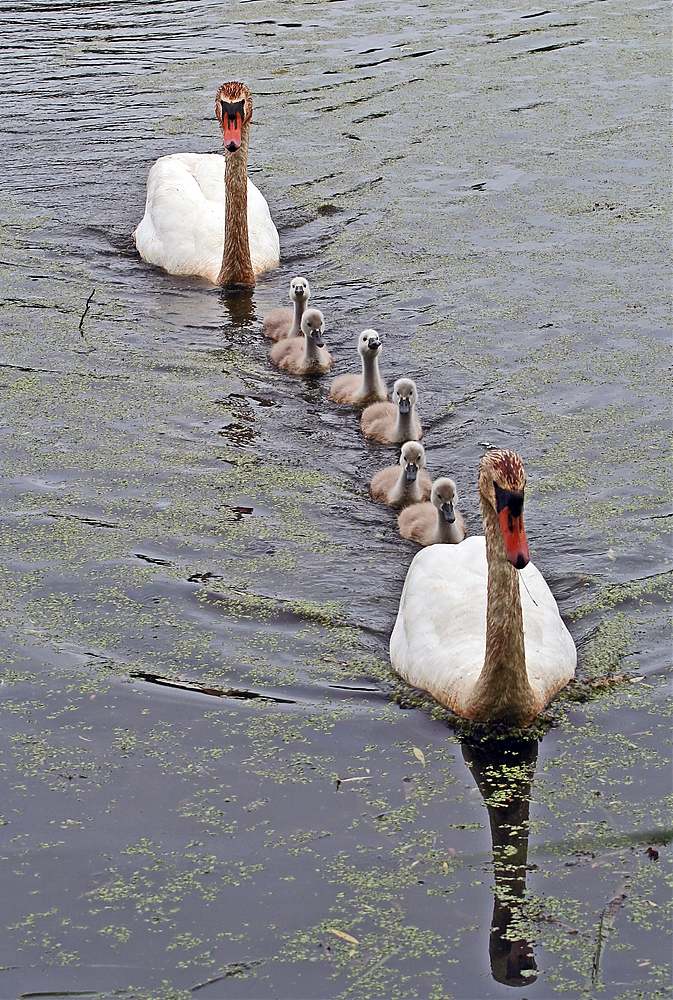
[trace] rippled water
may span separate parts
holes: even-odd
[[[665,356],[670,329],[666,246],[668,13],[664,3],[586,0],[554,7],[248,0],[237,4],[162,2],[17,3],[0,2],[3,39],[2,349],[3,449],[9,474],[2,488],[2,919],[0,995],[117,995],[141,998],[461,998],[583,996],[664,997],[670,980],[664,876],[670,850],[664,797],[671,791],[665,682],[670,659],[670,478],[665,459],[669,418]],[[362,441],[354,414],[329,405],[323,381],[298,382],[270,369],[259,318],[282,299],[295,272],[311,279],[340,372],[355,367],[355,333],[372,324],[385,335],[383,370],[417,377],[431,469],[456,477],[470,530],[477,532],[476,469],[485,441],[520,449],[528,470],[527,526],[535,560],[549,580],[580,650],[581,681],[617,671],[643,680],[598,691],[588,703],[562,699],[539,746],[476,748],[425,707],[393,699],[386,643],[413,545],[399,540],[392,514],[368,501],[367,481],[392,453]],[[246,298],[228,299],[197,281],[170,278],[139,261],[129,235],[143,212],[146,171],[155,157],[175,150],[218,151],[212,94],[228,78],[244,79],[255,95],[250,168],[280,227],[283,263]]]

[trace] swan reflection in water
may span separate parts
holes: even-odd
[[[494,882],[494,902],[489,941],[489,953],[492,976],[497,982],[514,987],[529,985],[536,981],[536,965],[531,943],[524,939],[511,938],[508,933],[515,918],[521,913],[525,899],[529,826],[530,791],[537,761],[538,745],[536,741],[495,748],[461,743],[464,759],[478,787],[488,811],[492,843]]]
[[[218,296],[227,313],[227,321],[237,326],[251,327],[257,320],[254,296],[249,288],[223,288],[218,291]]]

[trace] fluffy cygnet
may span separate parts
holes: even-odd
[[[417,395],[416,384],[409,378],[400,378],[395,383],[393,390],[393,402],[379,402],[367,407],[363,412],[361,420],[361,429],[364,436],[385,444],[394,444],[413,440],[418,441],[422,436],[422,427],[416,411]]]
[[[295,277],[290,281],[289,292],[289,298],[293,304],[292,308],[280,307],[273,309],[264,317],[263,326],[263,333],[267,338],[276,341],[289,337],[296,337],[301,336],[301,318],[311,296],[309,282],[304,277]]]
[[[270,353],[271,361],[281,369],[291,374],[298,375],[318,374],[328,372],[333,364],[333,359],[324,345],[323,335],[324,331],[324,318],[320,310],[310,308],[304,311],[301,322],[302,337],[285,338],[272,346]]]
[[[365,407],[377,401],[387,400],[387,388],[379,372],[378,359],[383,343],[377,331],[373,329],[365,329],[358,337],[357,349],[362,362],[362,373],[337,376],[330,385],[329,398],[336,403]]]
[[[386,467],[375,474],[370,483],[370,492],[373,499],[393,507],[402,507],[428,500],[431,494],[432,482],[426,470],[425,450],[421,444],[415,441],[408,441],[402,446],[400,459],[397,465]]]
[[[430,502],[415,504],[402,511],[398,518],[398,526],[401,535],[423,546],[427,546],[439,543],[459,543],[466,537],[466,530],[463,518],[455,508],[457,497],[456,484],[451,478],[441,477],[433,482]]]

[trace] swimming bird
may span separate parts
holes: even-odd
[[[230,287],[253,287],[257,276],[278,265],[280,255],[278,235],[265,198],[247,176],[248,145],[253,106],[250,90],[243,83],[232,81],[222,85],[216,94],[215,111],[221,127],[225,152],[223,156],[216,154],[177,153],[159,158],[149,171],[145,213],[134,234],[137,249],[143,259],[174,275],[200,276],[215,285]]]
[[[430,497],[432,485],[431,479],[426,470],[425,450],[421,444],[415,441],[408,441],[403,444],[398,464],[379,470],[373,477],[370,484],[370,492],[373,499],[393,507],[405,507],[410,504],[419,505],[421,501],[426,500]]]
[[[385,444],[401,443],[410,440],[420,440],[423,432],[416,408],[418,395],[415,383],[410,378],[400,378],[395,383],[393,389],[393,402],[378,402],[369,406],[363,411],[361,419],[361,429],[364,436]]]
[[[263,319],[263,335],[275,341],[288,337],[296,337],[301,336],[301,318],[311,296],[309,282],[305,278],[297,276],[290,281],[289,292],[289,298],[293,304],[293,308],[281,307],[273,308]]]
[[[281,369],[295,375],[321,374],[329,371],[334,361],[324,345],[324,316],[320,310],[311,307],[303,313],[301,323],[302,337],[284,338],[273,345],[270,352],[271,361]]]
[[[510,450],[487,451],[480,461],[478,486],[484,535],[469,537],[458,545],[431,545],[416,555],[408,571],[390,644],[392,668],[411,685],[429,692],[436,700],[459,715],[478,721],[501,720],[514,725],[528,725],[575,675],[576,649],[545,579],[530,560],[523,516],[526,475],[520,455]]]
[[[398,518],[398,525],[401,536],[424,546],[443,543],[456,544],[462,542],[466,535],[465,525],[461,514],[456,509],[457,493],[455,481],[447,477],[439,477],[432,485],[430,502],[417,503],[401,512]]]
[[[361,360],[362,374],[348,374],[337,376],[330,385],[329,398],[336,403],[347,404],[364,407],[377,401],[387,400],[387,389],[379,371],[378,360],[382,345],[381,337],[375,329],[365,329],[359,334],[357,348]]]

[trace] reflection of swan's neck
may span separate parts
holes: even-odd
[[[521,986],[533,983],[536,977],[530,974],[536,967],[531,944],[525,939],[510,939],[508,932],[525,899],[529,825],[530,791],[538,753],[537,742],[532,742],[495,756],[480,748],[462,744],[463,755],[483,797],[488,811],[493,853],[494,893],[493,913],[489,943],[489,953],[493,979],[510,986]]]
[[[367,352],[362,354],[362,376],[363,380],[362,393],[365,396],[375,395],[380,391],[381,379],[379,370],[378,355]]]
[[[527,721],[536,714],[534,695],[529,683],[526,669],[522,612],[517,572],[507,558],[501,533],[495,512],[491,505],[481,496],[480,501],[485,537],[488,572],[487,599],[486,644],[484,665],[474,688],[472,718],[493,720],[506,719],[512,722]]]
[[[225,225],[224,246],[222,264],[217,280],[218,285],[230,286],[234,285],[255,286],[255,279],[250,257],[247,210],[247,170],[249,135],[249,125],[245,124],[241,131],[241,146],[236,153],[225,153]]]
[[[294,299],[293,318],[291,327],[289,333],[290,337],[301,336],[301,319],[306,305],[306,301],[303,297]]]

